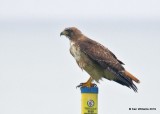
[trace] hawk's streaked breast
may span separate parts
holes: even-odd
[[[77,61],[79,61],[81,58],[81,52],[79,46],[75,45],[75,43],[74,42],[70,42],[70,51],[72,55],[75,59]]]
[[[76,42],[71,41],[70,44],[70,52],[75,59],[77,63],[81,69],[85,69],[84,68],[86,65],[86,61],[83,59],[86,58],[86,55],[83,55],[85,54],[80,51],[80,47],[79,46],[74,43]],[[85,56],[85,57],[84,58],[84,56]]]

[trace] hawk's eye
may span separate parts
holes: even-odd
[[[64,31],[68,31],[66,32],[70,33],[73,31],[71,29],[67,29]]]
[[[69,28],[65,29],[66,33],[67,31],[67,36],[71,37],[73,33],[73,31]]]

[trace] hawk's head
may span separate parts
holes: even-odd
[[[77,38],[81,35],[82,35],[81,31],[79,30],[75,27],[68,27],[70,28],[65,28],[64,31],[63,30],[60,34],[60,36],[63,35],[67,37],[72,40],[72,39],[76,39]]]

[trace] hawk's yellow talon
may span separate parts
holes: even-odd
[[[90,87],[88,88],[92,87],[95,87],[97,85],[93,83],[92,82],[92,78],[90,77],[88,81],[84,83],[79,83],[81,84],[76,87]]]

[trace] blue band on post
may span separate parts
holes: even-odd
[[[91,88],[87,87],[81,87],[80,90],[81,88],[81,93],[94,93],[98,94],[98,87],[89,87]]]

